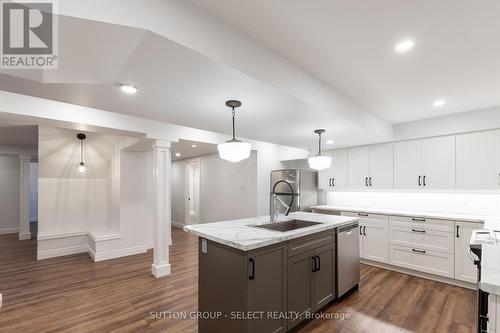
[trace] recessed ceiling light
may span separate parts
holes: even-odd
[[[434,107],[441,107],[445,105],[446,103],[446,101],[442,99],[440,99],[433,102],[433,104]]]
[[[130,94],[134,94],[137,93],[138,90],[136,86],[129,84],[122,84],[121,83],[120,88],[123,92]]]
[[[180,157],[181,155],[181,153],[175,153],[176,158],[177,157]]]
[[[405,53],[409,51],[413,48],[415,44],[413,40],[404,40],[396,44],[395,49],[396,52],[399,53]]]
[[[196,148],[198,146],[196,144],[192,144],[192,148]]]
[[[326,143],[329,144],[333,144],[334,142],[334,140],[330,139],[331,140],[327,140]]]

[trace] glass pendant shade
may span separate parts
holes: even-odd
[[[218,150],[220,158],[232,162],[238,162],[242,160],[246,159],[250,156],[251,148],[251,144],[247,143],[237,140],[230,140],[225,142],[218,145]]]
[[[315,169],[313,170],[321,171],[326,169],[330,167],[332,162],[332,157],[328,156],[324,156],[318,155],[320,156],[309,157],[308,161],[310,168]]]
[[[85,174],[87,172],[88,168],[88,167],[85,163],[81,162],[77,165],[76,169],[77,173],[81,174]]]

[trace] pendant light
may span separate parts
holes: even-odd
[[[82,133],[78,133],[80,134],[77,134],[77,137],[80,141],[80,161],[76,167],[76,169],[77,173],[81,174],[85,174],[86,173],[88,169],[88,165],[84,163],[84,157],[83,150],[84,140],[86,139],[86,135]]]
[[[250,156],[251,149],[251,145],[235,138],[235,108],[241,107],[241,102],[237,100],[229,100],[224,104],[232,109],[232,139],[218,145],[218,150],[220,158],[232,162],[238,162],[247,158]]]
[[[332,157],[328,156],[321,155],[321,135],[326,131],[323,129],[318,129],[314,131],[314,132],[319,135],[319,144],[318,155],[313,157],[308,158],[309,167],[313,169],[319,171],[324,170],[330,167],[332,162]]]

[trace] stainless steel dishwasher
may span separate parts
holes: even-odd
[[[337,228],[337,293],[338,297],[342,296],[359,284],[360,277],[359,244],[358,222],[354,223]]]

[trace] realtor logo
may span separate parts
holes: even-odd
[[[45,0],[32,0],[29,2],[24,2],[8,0],[1,0],[1,14],[2,22],[1,26],[2,30],[1,35],[2,39],[1,44],[1,68],[18,69],[57,69],[57,17],[54,13],[55,1]]]

